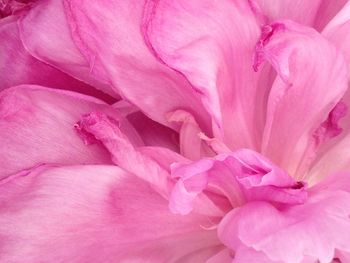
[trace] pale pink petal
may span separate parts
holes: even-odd
[[[261,140],[259,133],[263,126],[265,93],[268,87],[257,89],[257,80],[259,75],[252,70],[252,56],[255,44],[258,40],[260,30],[253,13],[250,8],[247,1],[237,1],[223,0],[217,1],[205,0],[183,1],[159,0],[161,1],[147,1],[147,7],[145,15],[146,25],[145,32],[150,44],[162,61],[168,65],[184,74],[187,78],[200,93],[203,103],[213,117],[214,131],[217,137],[224,140],[231,148],[239,148],[244,147],[257,148]]]
[[[302,262],[302,260],[308,260],[308,262],[318,259],[322,263],[330,262],[335,256],[335,249],[342,251],[350,251],[350,194],[343,191],[329,191],[325,190],[321,192],[313,193],[305,204],[283,207],[279,210],[269,203],[263,202],[251,202],[240,208],[237,208],[225,216],[219,226],[219,237],[225,245],[234,250],[239,250],[242,245],[263,252],[266,256],[272,260],[288,263]]]
[[[350,2],[347,2],[341,10],[327,25],[322,32],[323,35],[332,42],[342,51],[345,58],[348,66],[349,73],[350,75],[350,47],[349,49],[350,41]]]
[[[249,0],[252,9],[260,21],[261,25],[268,23],[274,22],[275,20],[286,19],[292,20],[299,23],[315,27],[318,30],[322,29],[342,7],[347,0],[314,0],[310,1],[298,0],[285,0],[281,1],[269,0]]]
[[[202,195],[205,189],[208,193],[213,192],[225,196],[231,203],[233,207],[241,205],[244,201],[263,200],[276,202],[286,204],[297,204],[305,202],[307,195],[305,188],[305,184],[301,182],[296,182],[284,171],[279,168],[259,154],[253,151],[245,149],[228,154],[222,154],[210,159],[203,159],[199,161],[191,163],[177,163],[172,165],[172,176],[178,180],[171,194],[169,206],[173,213],[188,214],[195,206],[194,202],[198,196]]]
[[[201,125],[205,125],[207,131],[210,124],[209,118],[194,90],[182,75],[170,69],[157,60],[145,44],[141,31],[142,17],[144,4],[143,0],[117,1],[110,1],[104,0],[93,2],[84,0],[74,1],[65,1],[65,7],[74,40],[81,51],[93,66],[91,70],[96,76],[106,75],[115,88],[129,101],[137,106],[146,114],[156,121],[171,126],[166,118],[167,113],[179,108],[190,111],[196,118]]]
[[[17,24],[18,17],[13,16],[0,20],[0,39],[6,40],[0,42],[0,53],[2,54],[0,58],[0,90],[23,84],[33,84],[62,89],[72,90],[94,96],[102,99],[108,102],[113,102],[115,99],[100,91],[78,80],[73,78],[51,66],[38,60],[29,54],[24,48],[19,36]]]
[[[268,103],[266,124],[263,139],[262,152],[274,162],[285,169],[295,177],[299,177],[297,170],[305,167],[299,167],[301,160],[313,160],[315,153],[314,149],[318,139],[316,131],[347,90],[347,72],[345,62],[342,56],[333,45],[332,45],[313,29],[305,27],[290,21],[281,21],[264,27],[262,37],[258,44],[255,58],[257,67],[265,60],[274,67],[278,74],[270,93]]]
[[[114,97],[120,97],[108,84],[108,79],[102,79],[99,75],[99,82],[91,74],[91,69],[94,64],[89,64],[77,48],[74,43],[71,36],[61,0],[47,0],[45,1],[37,1],[30,11],[19,20],[19,29],[21,38],[26,49],[34,57],[57,68],[66,73],[97,88]]]
[[[311,169],[308,173],[305,178],[309,181],[311,185],[313,185],[323,180],[327,177],[335,173],[341,172],[345,172],[350,170],[349,150],[350,146],[350,135],[346,135],[346,136],[325,152],[325,154],[320,157],[313,165]]]
[[[97,99],[76,93],[45,88],[39,86],[29,85],[23,85],[0,92],[0,174],[2,178],[23,169],[28,168],[40,163],[78,164],[91,163],[111,163],[110,155],[101,144],[85,145],[74,128],[74,124],[79,120],[81,115],[94,110],[105,112],[117,118],[118,114],[109,106]],[[132,133],[132,128],[127,123],[123,122],[124,127],[133,138],[134,142],[138,141],[141,146],[143,142]]]
[[[168,209],[166,200],[156,193],[147,183],[115,166],[107,166],[97,165],[93,166],[41,167],[15,175],[0,185],[0,238],[0,257],[2,262],[10,263],[27,262],[48,262],[53,263],[72,262],[76,263],[97,262],[116,262],[120,263],[141,262],[153,263],[176,262],[203,262],[217,252],[218,242],[215,230],[206,230],[201,226],[210,223],[209,218],[194,214],[184,217],[171,214]]]

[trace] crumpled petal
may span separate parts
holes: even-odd
[[[122,263],[133,262],[161,263],[166,262],[202,262],[215,253],[219,244],[215,230],[206,230],[201,227],[210,221],[207,217],[194,214],[186,217],[171,214],[168,209],[166,200],[152,190],[147,183],[115,166],[107,166],[101,165],[91,166],[80,166],[54,167],[43,166],[15,175],[0,185],[0,238],[0,260],[7,263],[30,262],[50,262],[54,263],[69,262],[79,263],[94,262],[118,262]],[[202,257],[197,256],[196,251],[202,251]]]
[[[307,196],[305,183],[297,182],[284,171],[256,152],[247,149],[243,149],[229,154],[222,154],[210,159],[203,159],[196,162],[183,164],[177,163],[172,165],[172,176],[178,180],[172,191],[169,203],[169,207],[173,213],[187,214],[192,211],[196,198],[203,193],[204,190],[210,191],[211,190],[224,196],[231,202],[232,207],[242,205],[244,201],[262,200],[286,204],[299,204],[305,202]]]
[[[70,25],[73,38],[79,49],[93,66],[92,71],[95,76],[105,75],[122,96],[142,110],[147,115],[156,121],[168,126],[171,126],[166,117],[168,112],[178,109],[184,109],[194,114],[199,123],[209,130],[210,120],[194,90],[182,75],[170,69],[157,60],[145,44],[141,31],[142,18],[144,2],[139,0],[120,1],[110,1],[104,0],[92,2],[84,0],[74,1],[66,0],[65,9]]]
[[[118,113],[111,107],[99,100],[95,98],[71,92],[52,89],[31,85],[23,85],[2,91],[0,96],[0,177],[2,178],[26,168],[31,167],[40,163],[56,163],[60,164],[111,163],[109,154],[102,145],[97,144],[93,145],[85,145],[75,130],[74,125],[81,115],[94,110],[105,112],[118,119]],[[133,140],[138,142],[142,146],[142,141],[132,131],[132,127],[124,121],[123,128],[125,126]]]
[[[264,124],[264,115],[265,111],[264,104],[267,88],[258,89],[257,82],[259,74],[253,71],[251,65],[254,46],[258,39],[260,30],[253,13],[250,9],[248,2],[239,0],[235,1],[225,0],[216,1],[206,0],[184,1],[162,0],[158,1],[147,1],[145,16],[145,34],[151,46],[162,61],[171,67],[183,73],[186,77],[199,92],[206,109],[212,114],[215,137],[222,139],[232,149],[247,147],[254,149],[258,147],[261,139],[259,134]]]
[[[88,63],[84,57],[77,48],[74,43],[71,36],[61,0],[46,0],[44,1],[38,1],[30,10],[27,14],[21,17],[18,24],[21,39],[26,50],[34,57],[41,61],[55,67],[64,72],[71,75],[76,78],[93,86],[114,97],[120,97],[110,86],[107,79],[100,76],[98,81],[91,73],[91,68],[94,65]]]
[[[329,191],[325,190],[320,192],[314,193],[308,198],[307,202],[301,205],[291,205],[279,210],[271,204],[264,202],[252,202],[231,211],[221,222],[218,229],[219,238],[225,245],[234,250],[240,249],[241,245],[263,252],[266,256],[272,260],[279,261],[286,263],[300,263],[305,257],[308,259],[317,259],[322,263],[330,263],[335,256],[335,249],[342,251],[350,251],[350,194],[341,190],[335,191]]]
[[[162,194],[167,199],[172,183],[168,171],[160,166],[154,159],[144,154],[138,150],[137,145],[133,144],[129,139],[120,129],[118,120],[115,119],[105,114],[97,112],[93,112],[82,116],[81,120],[77,124],[78,128],[85,133],[90,134],[105,146],[111,154],[113,162],[125,170],[138,176],[152,185],[156,191]]]
[[[281,21],[265,27],[263,31],[262,37],[257,46],[256,57],[256,67],[266,59],[274,67],[278,74],[270,93],[268,103],[266,124],[263,137],[262,153],[287,171],[296,178],[300,177],[297,173],[301,160],[312,159],[316,153],[312,150],[315,145],[314,133],[339,101],[347,89],[347,69],[344,59],[335,47],[314,30],[289,21]]]
[[[0,60],[0,90],[23,84],[35,84],[55,88],[71,90],[90,95],[102,99],[107,102],[113,102],[113,98],[102,92],[78,80],[73,78],[51,66],[38,60],[29,54],[24,48],[19,36],[17,24],[18,16],[12,16],[0,21],[0,39],[6,40],[0,42],[0,51],[1,55]]]

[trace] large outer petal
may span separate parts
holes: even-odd
[[[232,249],[237,250],[241,249],[242,245],[262,252],[272,260],[279,261],[286,263],[300,263],[306,260],[318,259],[322,263],[330,263],[335,256],[336,249],[349,252],[350,250],[350,193],[339,190],[329,191],[325,190],[319,192],[313,193],[305,204],[286,207],[279,210],[269,203],[259,202],[250,203],[227,214],[220,224],[219,229],[219,236],[223,243]]]
[[[111,163],[109,153],[100,145],[85,145],[74,129],[74,124],[80,119],[81,115],[96,110],[104,112],[116,117],[118,116],[114,109],[97,99],[76,93],[45,88],[37,86],[23,85],[3,91],[0,96],[0,177],[4,177],[10,174],[26,168],[28,168],[40,163],[53,163],[72,164],[95,163]],[[131,136],[135,133],[128,132]]]
[[[264,92],[268,89],[258,89],[256,84],[258,74],[254,72],[251,66],[254,47],[260,31],[253,13],[250,9],[247,1],[239,1],[221,0],[217,1],[205,0],[184,1],[160,0],[158,1],[148,1],[145,17],[146,23],[145,33],[152,47],[160,58],[171,67],[183,73],[192,84],[200,91],[202,100],[207,109],[211,114],[219,131],[216,135],[223,136],[226,143],[232,148],[250,147],[255,148],[260,142],[259,134],[264,114],[263,102],[265,98]]]
[[[278,74],[270,93],[268,102],[267,117],[264,134],[262,152],[277,164],[286,169],[294,176],[302,159],[306,162],[314,157],[314,148],[317,141],[314,137],[314,133],[323,121],[327,118],[329,113],[335,106],[347,89],[347,68],[343,57],[335,47],[314,30],[289,21],[281,21],[268,26],[265,30],[271,30],[269,35],[262,39],[257,49],[257,58],[265,59],[272,64]]]
[[[207,130],[210,123],[208,116],[192,88],[184,77],[164,65],[155,58],[147,47],[141,33],[141,27],[144,2],[140,0],[119,1],[111,1],[103,0],[94,2],[83,0],[74,1],[66,0],[65,7],[75,42],[88,60],[93,64],[92,71],[96,76],[105,75],[118,91],[129,101],[137,106],[153,119],[166,125],[171,126],[165,117],[167,113],[179,108],[187,110],[193,114],[201,125],[205,124]]]
[[[171,214],[168,210],[167,201],[152,190],[147,183],[115,166],[72,166],[58,168],[42,167],[22,173],[10,178],[0,186],[0,262],[12,263],[24,262],[29,263],[47,262],[54,263],[72,262],[77,263],[95,262],[114,263],[146,262],[150,263],[179,262],[203,262],[217,251],[218,242],[215,231],[204,230],[200,225],[205,225],[209,222],[209,218],[196,215],[184,217]]]
[[[91,75],[91,68],[94,64],[89,64],[84,57],[79,51],[75,45],[72,39],[64,11],[62,1],[50,0],[43,1],[37,1],[34,7],[31,8],[30,11],[19,20],[19,28],[21,39],[27,51],[37,59],[56,67],[62,71],[95,87],[114,97],[119,97],[117,93],[108,85],[108,80],[99,75],[99,81]]]
[[[57,69],[49,65],[38,60],[29,54],[25,49],[20,39],[17,24],[18,16],[12,16],[0,21],[0,51],[1,55],[0,60],[0,90],[15,86],[22,84],[33,84],[62,89],[72,90],[91,95],[102,99],[108,102],[112,102],[113,98],[102,92],[78,80],[73,78]]]

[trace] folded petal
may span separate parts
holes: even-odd
[[[0,146],[0,177],[3,178],[10,174],[29,167],[42,163],[76,164],[93,163],[111,163],[110,155],[103,146],[98,144],[90,145],[85,145],[74,128],[74,124],[80,119],[81,115],[96,110],[108,113],[118,119],[118,114],[114,109],[103,102],[97,99],[76,93],[45,88],[39,86],[29,85],[24,85],[5,90],[0,93]],[[124,121],[121,129],[128,131],[134,141],[139,141],[134,134],[131,127]]]
[[[161,165],[152,158],[147,155],[142,153],[135,144],[131,142],[127,135],[120,130],[118,120],[111,117],[112,116],[97,112],[92,112],[92,113],[84,115],[76,125],[83,134],[89,134],[102,143],[107,148],[111,155],[114,163],[126,170],[138,176],[152,185],[156,191],[160,193],[165,197],[167,197],[172,183],[169,173],[166,169],[162,168]]]
[[[202,195],[205,189],[209,196],[211,192],[222,195],[228,199],[233,207],[242,205],[244,201],[262,200],[275,202],[285,204],[297,204],[305,202],[307,196],[305,183],[300,182],[296,182],[284,171],[256,152],[247,149],[243,149],[229,154],[222,154],[210,159],[204,159],[191,163],[177,163],[172,165],[172,176],[178,180],[172,191],[169,203],[169,207],[174,213],[187,214],[195,207],[194,202],[198,196]]]
[[[95,262],[147,262],[151,263],[176,262],[202,262],[217,252],[218,243],[215,230],[204,230],[202,226],[209,222],[208,218],[194,214],[190,216],[184,217],[171,214],[168,210],[167,201],[153,191],[147,183],[115,166],[105,166],[101,165],[91,166],[81,166],[51,167],[46,166],[23,172],[10,178],[0,185],[0,261],[10,263],[25,262],[72,262],[76,263]]]
[[[262,37],[257,46],[256,61],[257,66],[265,59],[274,67],[278,74],[269,95],[266,122],[263,138],[262,153],[278,165],[282,167],[295,177],[300,177],[297,170],[303,170],[304,166],[299,167],[301,160],[312,160],[323,135],[317,133],[319,126],[327,119],[328,115],[337,104],[347,89],[347,71],[344,59],[337,49],[313,29],[305,27],[290,21],[281,21],[265,27]]]
[[[38,1],[30,10],[30,11],[19,20],[19,28],[20,36],[24,46],[29,53],[36,58],[50,65],[55,67],[68,74],[99,89],[108,94],[115,97],[120,97],[110,86],[107,79],[99,75],[99,82],[91,73],[91,68],[94,64],[89,64],[77,48],[72,39],[64,11],[62,1],[50,0],[45,1]]]
[[[214,123],[214,131],[217,137],[224,140],[233,150],[241,147],[257,148],[260,141],[259,135],[263,125],[264,111],[264,102],[268,88],[258,89],[257,82],[259,74],[254,72],[251,65],[254,46],[258,39],[260,30],[253,13],[250,8],[247,1],[237,1],[221,0],[216,2],[208,0],[182,1],[162,0],[158,1],[147,1],[145,17],[146,24],[145,33],[152,47],[160,58],[168,65],[184,74],[196,89],[200,92],[202,100],[207,110],[211,113]]]
[[[220,240],[231,249],[238,250],[244,246],[264,253],[269,259],[286,263],[291,263],[302,262],[306,260],[313,262],[317,260],[322,263],[331,262],[335,255],[335,250],[346,251],[350,251],[350,221],[349,217],[350,209],[350,193],[342,191],[324,191],[313,193],[305,204],[284,207],[279,210],[269,203],[263,202],[252,202],[240,208],[237,208],[225,216],[218,228]]]
[[[47,64],[40,61],[29,54],[25,49],[20,39],[17,24],[18,17],[12,16],[0,21],[0,37],[3,41],[0,42],[0,53],[2,54],[0,60],[0,90],[23,84],[33,84],[62,89],[72,90],[100,98],[108,102],[112,102],[114,99],[106,94],[78,80],[73,78],[57,69]]]
[[[145,44],[141,31],[142,18],[144,1],[135,0],[129,1],[100,1],[92,3],[85,0],[74,1],[66,0],[65,5],[65,10],[68,17],[74,41],[93,66],[91,71],[96,75],[105,75],[122,96],[138,107],[155,121],[171,126],[166,118],[168,112],[178,109],[184,109],[192,113],[203,127],[208,129],[210,122],[207,115],[193,89],[182,75],[170,69],[157,60]]]

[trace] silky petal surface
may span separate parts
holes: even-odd
[[[114,99],[106,94],[78,80],[73,78],[57,69],[49,65],[38,60],[29,54],[24,47],[20,39],[17,25],[18,17],[13,16],[6,19],[1,20],[0,25],[0,39],[6,40],[0,42],[0,53],[2,54],[0,58],[0,90],[23,84],[35,84],[55,88],[71,90],[94,96],[111,103]]]
[[[95,166],[41,167],[15,175],[0,185],[0,238],[0,261],[9,263],[28,262],[73,262],[77,263],[96,262],[147,262],[151,263],[176,262],[203,262],[217,251],[218,242],[215,231],[204,230],[200,224],[206,224],[209,219],[202,216],[194,215],[183,217],[171,214],[168,210],[167,201],[153,191],[147,183],[115,166]]]
[[[273,22],[273,21],[283,19],[289,19],[302,24],[315,27],[318,30],[322,29],[337,13],[340,10],[347,0],[315,0],[311,1],[295,0],[286,0],[282,1],[268,0],[249,0],[252,9],[260,21],[262,25]]]
[[[264,253],[270,260],[281,261],[287,263],[299,263],[306,259],[317,259],[322,263],[330,263],[335,256],[335,248],[344,251],[350,251],[350,220],[349,216],[350,210],[350,194],[341,190],[335,191],[325,191],[313,193],[305,204],[292,206],[283,207],[279,210],[269,203],[261,202],[252,202],[227,214],[219,226],[218,232],[220,240],[230,248],[235,250],[240,248],[243,245]]]
[[[263,123],[265,109],[264,105],[265,93],[269,88],[258,89],[257,82],[259,74],[254,72],[252,68],[252,56],[255,44],[258,40],[260,30],[253,13],[250,8],[247,1],[231,1],[227,0],[213,1],[204,0],[183,1],[160,0],[147,2],[145,17],[146,23],[145,34],[153,49],[164,63],[184,74],[201,95],[201,99],[213,118],[215,135],[226,143],[232,149],[246,147],[255,148],[260,142],[259,132]]]
[[[180,108],[190,111],[208,131],[210,123],[208,116],[195,92],[186,79],[180,74],[170,69],[156,59],[146,44],[141,33],[142,19],[144,2],[136,0],[128,1],[109,1],[105,0],[92,3],[84,0],[74,1],[64,1],[66,11],[74,40],[80,50],[90,62],[94,64],[92,71],[96,76],[105,75],[122,96],[138,107],[155,121],[171,126],[166,118],[167,113]],[[118,9],[118,16],[114,13]]]
[[[49,64],[74,77],[93,86],[114,97],[118,98],[119,96],[110,86],[107,79],[100,75],[98,81],[91,73],[91,69],[94,64],[89,64],[77,48],[73,42],[63,7],[62,1],[50,0],[45,1],[37,1],[30,11],[19,20],[19,32],[24,46],[29,53],[37,59]]]
[[[0,174],[2,178],[8,175],[33,166],[42,163],[77,164],[92,163],[111,163],[110,155],[101,144],[86,145],[74,128],[74,124],[80,119],[81,115],[96,110],[108,113],[116,118],[118,117],[117,113],[109,106],[103,102],[97,99],[72,92],[55,90],[32,85],[24,85],[8,89],[0,93],[0,143],[3,147],[0,147]],[[126,122],[127,130],[132,129]]]
[[[323,35],[333,43],[335,44],[335,46],[341,50],[346,60],[348,66],[348,70],[350,70],[350,49],[349,47],[350,43],[350,2],[347,3],[341,10],[327,25],[322,32]]]
[[[257,46],[256,61],[258,67],[265,59],[271,64],[278,74],[269,95],[266,124],[263,137],[262,153],[294,176],[298,177],[297,171],[302,160],[306,162],[314,157],[318,142],[318,135],[314,136],[316,131],[347,90],[347,68],[343,57],[336,48],[313,29],[302,26],[291,21],[281,21],[265,27],[262,37]]]

